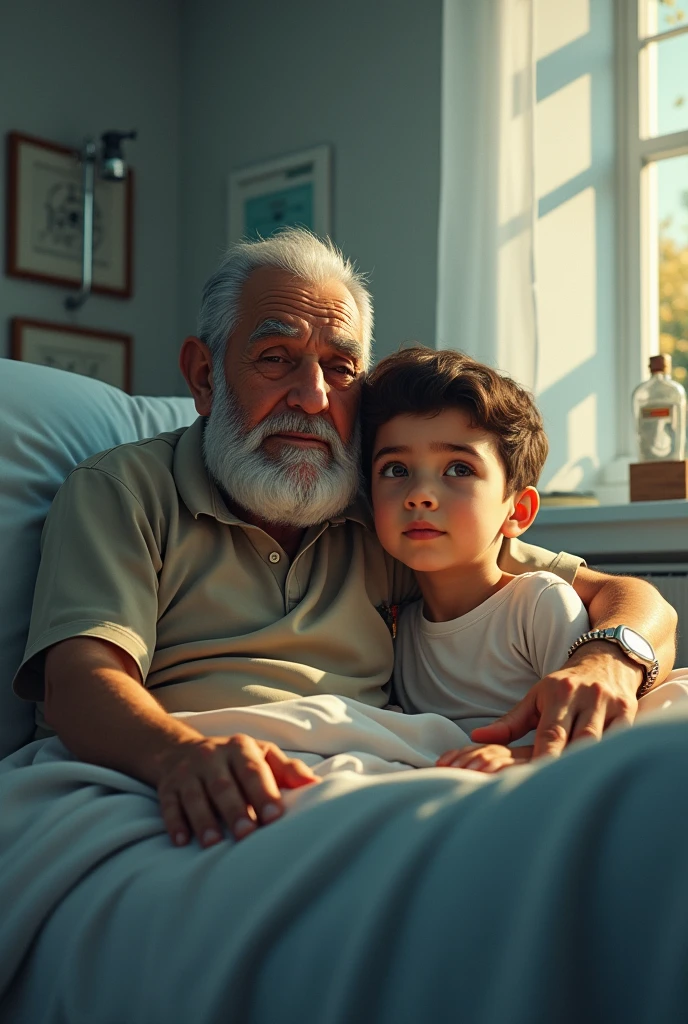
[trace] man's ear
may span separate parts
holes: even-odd
[[[529,486],[513,496],[510,503],[510,511],[501,528],[501,533],[506,537],[518,537],[528,529],[536,517],[540,504],[538,491],[533,486]]]
[[[212,405],[213,383],[213,359],[209,348],[202,340],[194,336],[189,336],[184,341],[180,352],[179,363],[180,369],[190,389],[198,413],[202,416],[209,416]]]

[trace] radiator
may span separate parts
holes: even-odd
[[[644,566],[638,565],[596,564],[595,568],[616,574],[621,573],[647,579],[675,609],[678,615],[678,641],[675,667],[688,667],[688,563],[669,567],[661,564]]]

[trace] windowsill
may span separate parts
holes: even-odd
[[[638,502],[625,504],[590,506],[566,506],[542,508],[538,514],[536,525],[545,525],[551,526],[568,524],[591,523],[629,522],[649,524],[654,522],[678,519],[683,521],[683,529],[686,530],[686,519],[688,519],[688,500],[668,500],[666,501]],[[688,533],[685,540],[688,547]]]
[[[554,550],[565,550],[582,556],[592,564],[618,564],[630,565],[636,562],[688,561],[688,501],[682,500],[662,501],[580,507],[570,506],[542,509],[524,540]]]

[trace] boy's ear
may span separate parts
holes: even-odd
[[[511,500],[510,511],[501,528],[501,533],[506,537],[518,537],[528,529],[536,517],[540,504],[539,494],[535,487],[528,486],[521,492],[514,495]]]

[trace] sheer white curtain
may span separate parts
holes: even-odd
[[[509,373],[530,389],[534,387],[537,367],[537,341],[534,245],[536,204],[534,184],[534,113],[533,0],[444,0],[442,95],[442,140],[438,278],[437,347],[457,347]]]

